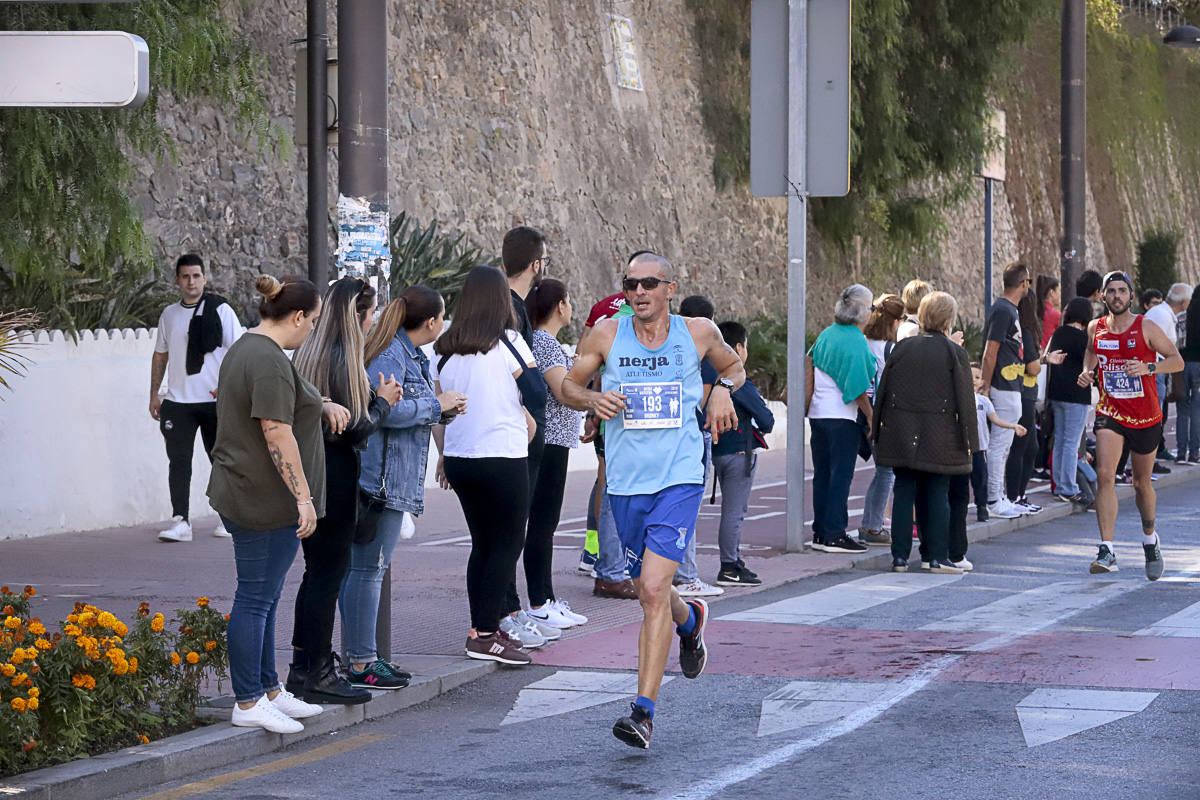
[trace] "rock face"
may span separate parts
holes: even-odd
[[[550,236],[555,276],[568,281],[580,317],[592,302],[614,291],[627,253],[651,248],[675,262],[681,295],[701,292],[715,299],[719,317],[751,318],[760,311],[781,309],[786,299],[786,208],[783,199],[752,198],[745,187],[716,192],[711,175],[713,148],[701,118],[700,55],[685,0],[597,0],[541,4],[506,0],[393,0],[389,18],[390,208],[468,235],[494,253],[513,224],[538,226]],[[306,148],[248,143],[221,108],[163,101],[161,119],[178,141],[178,163],[142,163],[136,202],[168,256],[195,249],[210,261],[213,284],[250,312],[253,276],[258,272],[305,272]],[[995,187],[996,287],[1004,264],[1020,256],[1037,272],[1056,273],[1060,212],[1057,115],[1058,65],[1052,54],[1026,62],[1008,95],[1008,183]],[[958,296],[964,318],[981,321],[983,302],[983,187],[977,180],[969,198],[947,214],[946,233],[902,269],[880,267],[870,253],[825,251],[815,234],[809,248],[809,329],[829,323],[837,290],[856,279],[877,292],[898,290],[912,276],[923,277]],[[1090,266],[1129,265],[1143,224],[1174,221],[1184,232],[1182,268],[1186,272],[1200,250],[1200,237],[1186,225],[1200,203],[1195,176],[1174,164],[1184,158],[1167,146],[1162,153],[1137,153],[1134,158],[1155,163],[1146,182],[1119,186],[1095,147],[1089,154],[1088,252]],[[293,130],[295,41],[306,35],[303,4],[262,0],[232,7],[236,24],[266,54],[268,75],[263,80],[273,120],[290,140]],[[631,18],[644,92],[619,87],[609,21],[612,12]],[[336,200],[337,156],[330,151],[330,209]],[[336,19],[330,9],[330,43],[337,47]]]

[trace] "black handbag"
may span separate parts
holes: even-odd
[[[378,495],[365,491],[360,484],[358,490],[357,514],[353,542],[357,544],[367,544],[373,542],[377,536],[379,523],[386,506],[386,490],[385,486],[388,451],[388,433],[386,428],[383,432],[383,460],[381,470],[380,486]]]

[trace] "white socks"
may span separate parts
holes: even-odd
[[[1152,532],[1147,535],[1143,535],[1143,544],[1148,546],[1156,544],[1159,540],[1156,532]]]

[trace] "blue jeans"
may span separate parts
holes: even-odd
[[[895,479],[893,468],[876,465],[875,473],[865,495],[864,510],[861,522],[864,529],[878,531],[883,529],[884,512],[891,494]]]
[[[820,418],[810,420],[812,457],[814,469],[813,492],[814,522],[813,527],[814,542],[829,544],[845,534],[848,522],[848,497],[858,451],[861,431],[855,420]]]
[[[351,545],[349,567],[342,581],[338,601],[342,630],[342,643],[345,656],[353,663],[374,662],[377,657],[377,637],[376,624],[383,579],[402,529],[404,512],[386,508],[380,518],[375,540],[365,544],[355,543]]]
[[[1089,406],[1084,404],[1050,400],[1054,423],[1054,435],[1052,473],[1056,493],[1063,496],[1070,497],[1079,493],[1079,486],[1076,478],[1079,446],[1085,427]]]
[[[1176,374],[1176,380],[1183,381],[1182,399],[1177,403],[1177,454],[1179,458],[1200,456],[1200,362],[1186,362],[1184,371]]]
[[[603,491],[599,518],[597,522],[598,542],[599,551],[594,569],[598,578],[609,583],[622,582],[625,578],[626,559],[617,530],[615,520],[607,491]]]
[[[227,630],[231,681],[236,700],[240,702],[254,701],[280,685],[275,668],[275,618],[280,595],[289,569],[293,562],[300,544],[296,525],[265,531],[247,530],[222,515],[224,527],[232,535],[237,578],[237,585]]]
[[[684,559],[676,571],[673,582],[679,584],[691,583],[698,579],[698,570],[696,562],[696,541],[698,537],[698,526],[699,520],[697,515],[696,525],[697,533],[688,542]],[[712,475],[712,442],[711,435],[706,429],[703,433],[704,445],[704,462],[705,466],[704,485],[707,486]]]

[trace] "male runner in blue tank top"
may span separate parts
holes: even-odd
[[[579,410],[591,410],[606,422],[607,488],[620,537],[645,616],[639,633],[638,694],[631,713],[614,724],[613,735],[632,746],[648,748],[655,703],[669,653],[672,625],[680,638],[680,666],[685,678],[699,677],[708,658],[702,637],[708,614],[704,599],[682,600],[672,587],[672,578],[694,534],[704,486],[703,439],[695,417],[703,392],[699,363],[706,357],[719,374],[708,403],[707,422],[715,443],[721,433],[736,427],[737,417],[730,395],[746,380],[742,363],[711,320],[670,315],[669,302],[676,287],[668,260],[648,252],[630,262],[621,285],[634,316],[600,321],[585,340],[563,385],[564,403]],[[601,393],[586,388],[588,379],[603,365],[605,369]]]

